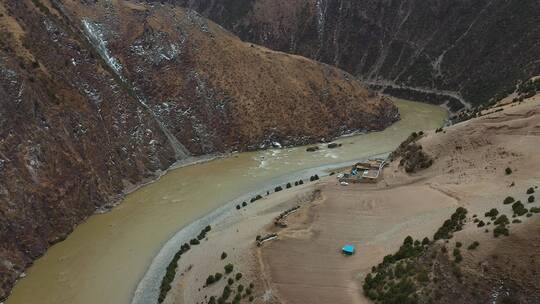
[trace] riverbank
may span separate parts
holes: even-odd
[[[338,164],[390,151],[413,131],[438,128],[446,118],[446,111],[438,107],[414,102],[398,101],[402,119],[384,131],[343,138],[335,140],[343,146],[334,150],[322,145],[320,150],[310,153],[304,147],[277,149],[235,154],[196,165],[169,171],[157,181],[126,195],[124,201],[109,212],[93,216],[74,230],[65,240],[53,246],[27,270],[27,276],[19,281],[8,300],[8,304],[36,303],[51,304],[129,303],[139,282],[163,246],[182,228],[212,212],[225,204],[238,198],[239,194],[254,191],[281,182],[281,177],[310,168],[319,167],[323,164]],[[115,281],[114,287],[107,282]]]

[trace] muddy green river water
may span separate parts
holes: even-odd
[[[316,152],[306,152],[305,147],[242,153],[204,163],[171,170],[159,180],[128,195],[121,204],[108,213],[93,216],[76,228],[66,240],[55,245],[27,271],[27,276],[19,281],[6,304],[129,304],[137,286],[153,259],[167,241],[185,226],[215,209],[245,193],[268,188],[269,184],[294,180],[289,176],[306,169],[351,161],[391,151],[413,131],[432,129],[439,127],[447,116],[446,110],[437,106],[405,101],[396,101],[400,111],[402,119],[384,131],[341,138],[335,141],[344,144],[339,149],[323,148]]]

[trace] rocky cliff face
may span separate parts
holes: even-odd
[[[79,223],[92,213],[117,200],[125,189],[151,178],[177,161],[206,153],[255,149],[275,141],[285,144],[299,144],[339,135],[350,130],[380,130],[399,118],[396,109],[390,102],[366,90],[346,72],[300,57],[273,51],[243,42],[194,12],[161,5],[144,5],[122,1],[85,1],[7,0],[0,2],[0,300],[4,298],[20,273],[50,245],[61,240]]]
[[[182,0],[168,0],[193,8],[235,32],[242,38],[275,49],[299,54],[343,68],[366,82],[397,96],[413,96],[435,103],[449,102],[456,109],[466,101],[475,104],[485,102],[496,94],[513,86],[518,79],[526,79],[540,72],[540,2],[516,0],[439,0],[426,2],[418,0]]]

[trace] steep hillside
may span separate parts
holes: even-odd
[[[167,0],[193,8],[238,34],[241,38],[275,49],[299,54],[341,67],[363,80],[399,97],[412,96],[434,103],[450,102],[457,109],[464,100],[476,104],[484,102],[513,84],[519,79],[526,79],[540,72],[540,5],[539,1],[501,0],[463,0],[441,1],[397,0],[389,1],[355,0]]]
[[[190,156],[216,152],[255,149],[276,141],[285,144],[298,144],[336,136],[350,130],[379,130],[398,119],[397,110],[390,102],[366,90],[346,72],[299,57],[287,55],[244,43],[219,27],[194,13],[163,6],[153,7],[122,1],[85,1],[7,0],[0,3],[0,300],[5,297],[20,273],[50,245],[63,239],[79,223],[92,213],[118,200],[123,191],[155,176],[177,161],[189,161]]]

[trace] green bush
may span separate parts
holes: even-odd
[[[242,277],[242,273],[237,273],[235,277],[235,278],[237,281],[241,279]]]
[[[477,227],[480,227],[478,228],[485,226],[485,222],[481,220],[480,222],[479,220],[479,224],[478,222]]]
[[[225,300],[227,300],[230,296],[232,291],[230,287],[227,285],[226,285],[223,290],[223,292],[221,298]]]
[[[244,201],[242,204],[242,207],[246,207],[247,206],[247,202]]]
[[[485,217],[493,217],[498,215],[499,213],[497,209],[496,208],[492,208],[490,211],[485,213]]]
[[[220,280],[223,276],[223,274],[222,274],[218,272],[218,274],[217,272],[214,276],[216,282]]]
[[[228,281],[228,285],[232,285],[234,282],[235,281],[231,278],[229,278]]]
[[[506,176],[507,175],[513,174],[512,173],[512,169],[508,167],[505,169]]]
[[[209,275],[206,280],[206,285],[210,285],[214,283],[216,281],[213,275]]]
[[[237,288],[238,292],[238,293],[242,293],[243,289],[244,291],[244,286],[241,284],[239,284]]]
[[[540,213],[540,207],[532,207],[530,210],[530,212],[535,213]]]
[[[467,210],[462,207],[458,207],[452,215],[450,219],[449,219],[444,222],[442,227],[440,227],[434,235],[434,240],[445,239],[449,239],[452,237],[452,233],[458,231],[462,230],[464,224],[466,219]]]
[[[514,219],[512,222],[512,223],[517,224],[518,223],[522,223],[522,221],[518,219]]]
[[[535,196],[534,195],[530,195],[528,198],[528,203],[533,203],[535,200]]]
[[[503,204],[508,205],[506,204],[511,204],[515,202],[515,199],[513,197],[509,196],[505,198],[503,202]]]
[[[494,221],[494,225],[506,225],[510,223],[508,218],[505,214],[501,215]]]
[[[241,209],[241,206],[240,205],[236,205],[236,209],[239,210]]]
[[[521,216],[527,213],[528,211],[521,202],[522,201],[518,201],[511,205],[515,215]]]
[[[508,236],[509,235],[509,231],[505,226],[501,225],[498,225],[493,231],[495,237],[502,235]]]
[[[200,241],[199,240],[194,238],[195,239],[191,239],[190,241],[190,245],[196,245],[200,244]]]
[[[221,256],[221,260],[225,260],[223,259],[227,258],[227,253],[226,252],[222,252]]]
[[[429,238],[425,237],[422,241],[422,245],[426,246],[424,245],[429,245],[430,241]]]
[[[470,244],[467,248],[468,250],[472,250],[476,249],[479,245],[479,242],[478,241],[474,241],[474,242]]]
[[[233,265],[229,263],[229,265],[228,263],[225,267],[224,265],[225,273],[227,273],[228,274],[232,272],[234,268],[234,266]]]
[[[527,189],[526,194],[528,194],[529,195],[534,193],[535,191],[533,187],[531,187]]]

